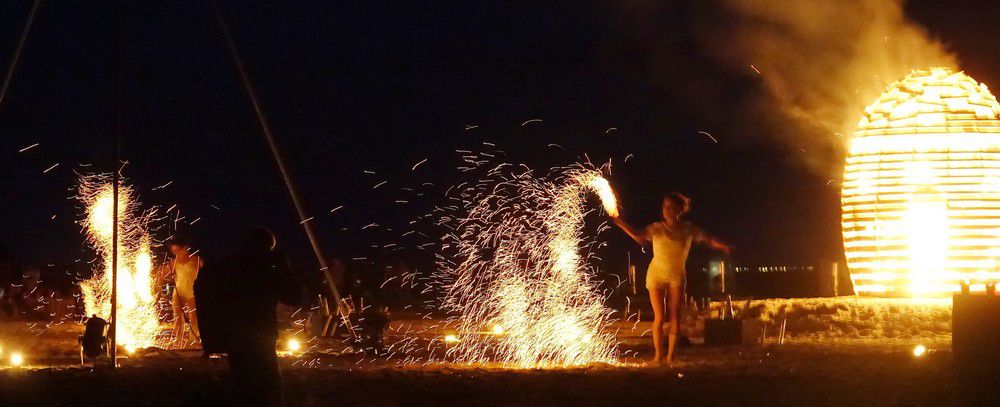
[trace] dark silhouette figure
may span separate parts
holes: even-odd
[[[108,338],[106,334],[108,323],[103,319],[99,317],[95,314],[86,321],[84,334],[78,338],[81,346],[81,366],[83,366],[87,358],[91,359],[96,366],[96,358],[107,353]]]
[[[283,254],[279,251],[273,234],[264,228],[250,230],[241,248],[218,263],[207,262],[195,283],[194,290],[205,353],[227,353],[235,397],[246,405],[279,405],[283,404],[275,345],[278,337],[276,306],[280,303],[288,305],[300,305],[304,302],[301,290]]]
[[[384,335],[386,329],[390,321],[388,308],[384,306],[368,306],[365,310],[361,312],[359,325],[361,333],[361,345],[367,355],[371,357],[381,356],[385,354]]]

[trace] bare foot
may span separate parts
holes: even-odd
[[[688,364],[682,360],[666,359],[665,358],[663,362],[666,367],[681,369],[683,368]]]
[[[663,365],[663,361],[664,359],[657,357],[652,358],[654,359],[649,360],[646,362],[646,366],[653,367],[662,367]]]

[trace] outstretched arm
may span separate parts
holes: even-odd
[[[699,228],[695,227],[693,233],[695,242],[706,245],[727,255],[731,253],[732,249],[731,247],[716,237],[704,231]]]
[[[621,229],[640,245],[644,246],[649,243],[651,239],[647,230],[645,229],[638,229],[627,223],[620,217],[617,216],[612,218],[613,222]]]

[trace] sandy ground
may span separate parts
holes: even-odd
[[[624,362],[622,366],[591,366],[586,368],[521,370],[481,366],[474,367],[443,363],[413,363],[413,352],[399,351],[388,360],[343,353],[344,347],[339,341],[320,339],[305,340],[304,353],[282,356],[284,393],[289,406],[352,405],[648,405],[671,403],[690,405],[953,405],[970,403],[956,382],[951,360],[950,336],[940,323],[951,314],[936,307],[907,311],[894,306],[850,306],[807,301],[791,304],[783,301],[760,306],[759,318],[773,320],[783,307],[789,316],[787,343],[780,347],[773,336],[763,345],[713,348],[698,346],[679,349],[679,363],[669,368],[644,367],[641,362],[652,354],[646,323],[620,322],[611,327],[618,335]],[[8,354],[14,348],[22,349],[28,359],[25,367],[11,368],[0,362],[0,405],[175,405],[222,404],[230,394],[226,361],[198,358],[199,351],[153,351],[123,359],[119,370],[80,368],[75,340],[80,328],[71,324],[50,326],[0,322],[0,344]],[[395,321],[389,335],[400,331],[432,341],[438,321],[402,321]],[[919,342],[930,350],[922,357],[913,357],[912,348]],[[896,329],[901,318],[904,326],[921,325],[926,329]]]
[[[786,345],[780,349],[710,348],[684,348],[679,366],[668,368],[598,366],[578,369],[514,370],[433,365],[398,367],[388,363],[357,366],[355,357],[331,357],[332,366],[317,368],[289,367],[291,359],[284,359],[284,390],[288,405],[405,405],[424,404],[451,405],[522,405],[526,404],[591,405],[649,405],[666,402],[700,405],[946,405],[958,403],[951,375],[949,350],[935,348],[923,358],[913,358],[908,348],[861,345],[845,345],[829,348],[806,345]],[[189,357],[126,361],[120,370],[44,367],[0,370],[0,405],[180,405],[223,400],[228,391],[225,361]]]

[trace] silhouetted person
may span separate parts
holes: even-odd
[[[198,315],[202,328],[203,347],[206,353],[227,353],[235,396],[246,405],[282,405],[279,371],[275,347],[278,336],[276,307],[279,302],[288,305],[300,305],[303,301],[301,291],[282,253],[276,249],[277,244],[272,233],[264,228],[252,229],[245,238],[241,248],[217,264],[207,261],[194,286]]]

